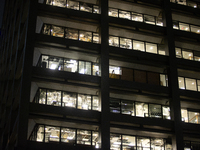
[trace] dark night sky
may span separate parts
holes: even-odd
[[[0,0],[0,27],[1,29],[3,15],[4,5],[5,0]]]

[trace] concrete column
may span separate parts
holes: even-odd
[[[100,126],[101,134],[101,139],[102,149],[105,150],[109,150],[110,148],[110,118],[109,99],[109,47],[108,43],[109,35],[108,14],[108,0],[101,0],[100,2],[101,14],[100,27],[101,45],[101,93],[100,91],[101,95],[101,128]]]
[[[174,122],[174,135],[172,139],[173,150],[183,150],[184,148],[183,134],[183,130],[181,118],[181,113],[180,98],[179,93],[178,76],[176,56],[175,47],[175,40],[173,32],[173,28],[172,13],[170,5],[170,0],[164,0],[164,15],[165,19],[164,24],[166,24],[166,39],[169,52],[169,68],[168,72],[169,78],[170,100],[171,114],[172,119]]]
[[[27,145],[27,138],[28,124],[29,110],[30,92],[31,84],[32,70],[33,54],[34,50],[35,32],[36,25],[37,11],[37,0],[30,0],[29,7],[28,21],[27,32],[27,36],[25,42],[25,48],[23,66],[22,71],[23,69],[22,76],[22,81],[21,96],[19,106],[19,116],[17,141],[17,145],[18,145],[17,149],[24,150],[26,149]]]

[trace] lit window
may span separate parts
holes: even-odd
[[[134,21],[143,22],[143,18],[142,14],[140,14],[132,12],[132,20]]]
[[[121,38],[120,39],[120,47],[123,48],[128,49],[132,49],[132,40],[131,39]]]
[[[193,60],[193,52],[188,50],[186,51],[187,50],[182,50],[182,54],[184,59]]]
[[[133,49],[136,50],[145,51],[144,44],[144,42],[138,41],[133,40]]]
[[[186,89],[189,90],[197,91],[196,83],[196,79],[193,79],[185,78]]]
[[[182,121],[187,122],[188,122],[188,113],[186,109],[181,109],[181,111]]]
[[[190,29],[189,24],[181,23],[179,23],[180,30],[186,31],[190,31]]]
[[[131,17],[130,12],[126,11],[119,10],[119,18],[122,18],[131,20]]]
[[[157,44],[147,43],[146,44],[146,52],[153,53],[157,54]]]
[[[185,89],[185,85],[184,78],[182,77],[178,77],[179,87],[181,89]]]

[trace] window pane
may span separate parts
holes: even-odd
[[[124,99],[121,103],[121,108],[122,114],[125,114],[134,116],[134,103],[129,101],[124,101]]]
[[[95,63],[93,63],[93,68],[92,66],[93,74],[93,75],[100,76],[99,64]]]
[[[67,8],[77,10],[79,10],[79,2],[71,1],[68,0],[67,7]]]
[[[121,135],[115,134],[110,134],[110,149],[113,150],[121,150]]]
[[[110,99],[110,112],[115,113],[120,113],[120,100],[114,99]]]
[[[64,59],[64,71],[73,72],[77,72],[77,70],[78,62],[76,60],[68,59]]]
[[[119,47],[119,37],[117,37],[109,36],[109,45],[112,46]]]
[[[193,52],[194,58],[195,61],[200,61],[200,52],[199,51],[195,51]]]
[[[91,131],[85,130],[79,130],[78,128],[77,133],[77,144],[90,145],[91,145]]]
[[[75,135],[76,131],[75,129],[63,128],[61,128],[61,142],[69,143],[74,144],[75,142],[75,137],[76,133]]]
[[[153,53],[157,54],[157,44],[147,43],[146,44],[146,52]]]
[[[131,20],[131,17],[130,12],[126,11],[119,10],[119,18],[122,18]]]
[[[197,86],[199,92],[200,90],[200,80],[197,80]]]
[[[47,90],[47,105],[61,106],[61,91],[51,90]]]
[[[91,109],[91,96],[87,95],[78,94],[78,109],[92,110]]]
[[[79,61],[79,72],[80,74],[84,74],[85,72],[85,62],[83,61]]]
[[[162,118],[161,107],[161,105],[149,104],[149,117],[158,118]]]
[[[140,103],[136,102],[135,104],[136,110],[136,116],[141,117],[148,117],[148,105],[144,103]]]
[[[41,62],[42,63],[38,65],[43,68],[48,68],[48,64],[49,56],[46,56],[42,55]]]
[[[116,17],[118,17],[118,10],[117,9],[109,8],[109,16]]]
[[[92,5],[91,4],[81,3],[80,1],[80,10],[83,11],[89,12],[92,13]]]
[[[179,25],[178,21],[173,21],[173,29],[179,29]]]
[[[140,14],[132,12],[132,20],[140,22],[143,22],[143,18],[142,14]]]
[[[96,148],[100,148],[100,141],[99,143],[100,140],[99,133],[94,131],[92,133],[92,145]]]
[[[54,0],[52,3],[53,6],[64,7],[66,7],[66,3],[67,5],[66,0]]]
[[[59,142],[60,130],[60,129],[61,128],[57,127],[46,126],[45,129],[45,142]]]
[[[74,29],[66,28],[65,31],[65,38],[69,39],[78,40],[78,30]]]
[[[121,68],[119,67],[109,66],[109,77],[112,78],[116,79],[120,79],[120,75],[122,74]]]
[[[37,137],[36,141],[39,142],[43,142],[44,138],[44,126],[42,125],[40,125],[39,124],[37,133]]]
[[[199,118],[200,120],[199,113],[197,112],[191,112],[187,113],[189,114],[189,123],[191,123],[200,124],[200,123],[199,120],[200,122]]]
[[[95,13],[99,14],[99,6],[95,5],[93,7],[93,13]]]
[[[196,79],[193,79],[185,78],[186,85],[186,89],[189,90],[197,91],[196,83]]]
[[[122,135],[122,150],[131,150],[135,149],[136,144],[135,141],[135,136],[130,136]]]
[[[158,17],[160,18],[156,18],[156,25],[159,26],[163,26],[163,23],[162,18]]]
[[[183,58],[186,59],[193,60],[193,52],[191,51],[187,51],[183,50],[182,52],[183,54]]]
[[[64,37],[64,28],[62,27],[60,27],[52,25],[51,34],[52,36],[59,37]]]
[[[82,41],[88,42],[92,42],[92,32],[80,31],[79,32],[79,40]]]
[[[91,75],[91,62],[86,62],[85,74],[90,75]]]
[[[166,106],[164,106],[162,107],[163,115],[163,119],[169,119],[170,120],[171,119],[170,114],[170,107]]]
[[[99,107],[99,97],[97,96],[93,96],[92,110],[96,110],[99,111],[100,110]]]
[[[50,56],[49,57],[49,69],[54,70],[63,70],[63,59],[58,57]]]
[[[180,90],[181,89],[185,89],[185,87],[184,78],[182,77],[178,77],[179,85]]]
[[[179,23],[180,30],[186,31],[190,31],[189,24],[181,23]]]
[[[188,113],[186,109],[181,109],[181,113],[182,121],[187,122],[188,122]]]
[[[48,35],[50,35],[51,31],[51,25],[48,25],[44,24],[43,34]]]
[[[121,48],[132,49],[132,40],[131,39],[121,38],[120,39],[120,46]]]
[[[144,22],[146,23],[155,25],[155,17],[154,16],[144,15]]]
[[[97,33],[93,33],[93,43],[99,43],[99,34]]]
[[[164,147],[165,143],[163,139],[152,138],[151,141],[151,149],[156,150],[164,150]]]
[[[76,94],[73,93],[63,92],[63,102],[62,106],[64,106],[76,108]]]
[[[159,85],[160,85],[160,74],[159,73],[151,72],[147,72],[147,76],[148,84]]]
[[[181,48],[175,48],[176,52],[176,57],[178,58],[182,58],[182,55]]]
[[[162,55],[166,55],[166,54],[165,50],[158,50],[158,54]]]
[[[133,40],[133,49],[136,50],[145,51],[144,44],[144,42],[137,41]]]
[[[167,84],[166,75],[164,74],[160,74],[160,85],[163,86],[167,86]]]
[[[137,137],[137,146],[138,148],[142,148],[142,150],[149,150],[150,148],[150,139],[149,138],[141,137]]]
[[[39,104],[46,104],[46,89],[39,89],[39,95],[40,93],[39,98]]]
[[[186,0],[177,0],[177,3],[182,5],[186,5]]]
[[[196,26],[190,25],[191,29],[191,32],[198,33],[199,35],[200,31],[200,27]]]

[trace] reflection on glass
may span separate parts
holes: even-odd
[[[192,51],[187,51],[183,50],[182,53],[184,59],[194,60],[193,59],[193,55]]]
[[[110,112],[115,113],[120,113],[120,100],[116,99],[110,99]]]
[[[137,147],[140,149],[145,150],[149,149],[148,150],[150,149],[150,139],[149,138],[141,137],[137,137]]]
[[[119,18],[122,18],[131,20],[131,17],[130,12],[126,11],[119,10]]]
[[[173,21],[173,29],[179,29],[179,25],[178,21]]]
[[[76,60],[68,59],[64,59],[64,71],[73,72],[77,72],[77,71],[78,67],[77,69],[78,63]]]
[[[134,21],[143,22],[143,15],[141,14],[136,13],[132,12],[132,20]]]
[[[78,30],[74,29],[66,28],[65,31],[65,38],[76,40],[78,40]]]
[[[50,35],[51,33],[51,25],[44,24],[43,30],[43,34]]]
[[[91,4],[81,3],[80,1],[80,10],[83,11],[89,12],[92,13],[92,5]]]
[[[153,53],[157,54],[157,44],[147,43],[146,44],[146,52]]]
[[[112,46],[119,47],[119,38],[117,37],[109,36],[109,45]]]
[[[70,143],[74,144],[75,142],[76,130],[74,129],[65,128],[61,128],[61,142]]]
[[[144,22],[146,23],[155,25],[155,17],[154,16],[144,15]]]
[[[158,50],[158,54],[162,55],[166,55],[166,54],[165,50]]]
[[[61,106],[61,91],[51,90],[47,90],[47,105]]]
[[[185,87],[184,78],[182,77],[178,77],[179,87],[181,89],[185,89]]]
[[[124,101],[124,99],[121,103],[121,110],[122,114],[126,114],[134,116],[134,103],[129,101]]]
[[[77,144],[87,145],[91,145],[91,131],[86,130],[82,130],[78,129],[77,132]]]
[[[178,58],[182,58],[182,55],[181,48],[175,48],[176,52],[176,57]]]
[[[142,103],[136,102],[135,104],[136,112],[136,116],[141,117],[148,117],[148,105],[144,103]]]
[[[44,126],[43,125],[39,125],[38,128],[37,133],[37,137],[36,141],[39,142],[43,142],[44,140]]]
[[[79,40],[82,41],[88,42],[92,42],[92,32],[82,31],[80,31],[79,34]]]
[[[188,113],[186,109],[181,109],[181,111],[182,121],[187,122],[188,122]]]
[[[121,38],[120,39],[120,46],[121,48],[132,49],[132,40],[131,39]]]
[[[118,9],[109,8],[109,12],[108,15],[114,17],[118,17]]]
[[[170,120],[171,119],[170,114],[170,107],[166,106],[163,106],[162,108],[163,114],[163,118],[166,119]]]
[[[64,106],[76,108],[76,94],[73,93],[63,92],[63,102],[62,100],[63,104],[62,105]]]
[[[59,142],[60,130],[60,129],[61,128],[57,127],[46,126],[45,129],[45,142]]]
[[[200,117],[198,112],[194,112],[190,111],[188,112],[189,116],[189,123],[200,124]]]
[[[79,10],[79,2],[73,1],[68,0],[67,7],[67,8],[77,10]]]
[[[179,23],[180,30],[186,31],[190,31],[189,24],[181,23]]]
[[[149,104],[149,117],[160,118],[162,118],[161,105]]]
[[[100,142],[99,144],[100,139],[99,141],[100,136],[99,138],[99,133],[98,132],[94,132],[93,130],[92,135],[92,145],[96,148],[100,148]]]
[[[151,149],[156,150],[164,150],[165,149],[164,146],[164,140],[163,139],[153,138],[151,140]]]
[[[135,149],[136,144],[135,141],[135,136],[132,136],[122,135],[122,150],[130,150]]]
[[[193,79],[185,78],[186,89],[189,90],[197,91],[196,83],[196,79]]]
[[[115,134],[110,134],[110,149],[113,150],[121,150],[121,135]]]
[[[46,89],[39,89],[39,94],[40,92],[39,99],[39,104],[46,104]]]
[[[91,96],[87,95],[78,94],[78,107],[76,108],[80,109],[91,110]]]
[[[79,61],[79,72],[80,74],[84,74],[91,75],[91,62]]]
[[[133,40],[133,49],[136,50],[145,51],[144,44],[144,42],[138,41]]]
[[[62,27],[60,27],[52,25],[51,34],[52,36],[59,37],[64,37],[64,28]]]
[[[199,35],[200,31],[200,27],[191,25],[190,24],[191,32],[198,33]]]

